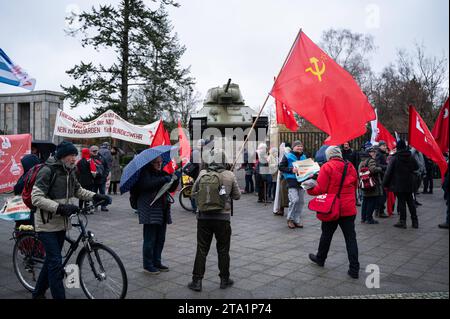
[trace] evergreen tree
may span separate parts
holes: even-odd
[[[173,98],[172,90],[177,85],[191,83],[192,79],[188,77],[189,69],[183,69],[179,64],[179,60],[186,49],[179,44],[176,36],[171,35],[172,30],[167,13],[164,8],[168,5],[179,6],[172,0],[160,0],[159,8],[155,10],[146,7],[142,0],[122,0],[117,8],[111,5],[102,5],[97,9],[93,7],[90,12],[83,12],[77,16],[72,16],[69,20],[78,20],[80,28],[68,30],[68,34],[73,36],[82,33],[82,47],[91,46],[97,50],[101,48],[114,50],[116,61],[108,67],[102,64],[95,65],[91,62],[82,62],[66,72],[79,83],[68,87],[62,86],[71,103],[72,108],[84,103],[94,102],[97,106],[91,118],[95,117],[107,110],[111,109],[125,119],[129,120],[137,117],[146,124],[153,120],[158,112],[152,114],[154,107],[165,107]],[[153,99],[141,99],[141,103],[130,106],[130,95],[134,92],[146,92],[145,96]],[[131,90],[130,87],[136,87],[140,89]],[[147,109],[141,113],[141,107]],[[151,116],[143,118],[142,114]]]

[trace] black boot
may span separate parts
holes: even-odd
[[[200,279],[195,279],[193,278],[192,282],[189,283],[188,286],[189,289],[200,292],[202,289],[202,280]]]
[[[234,283],[235,282],[231,279],[229,278],[221,278],[220,284],[220,288],[223,289],[225,289],[232,286]]]
[[[323,267],[324,267],[324,262],[318,260],[317,256],[313,254],[309,254],[309,259],[313,262],[317,264],[318,266]]]
[[[407,228],[406,221],[400,220],[396,225],[395,223],[394,227],[405,229]]]
[[[416,229],[420,228],[419,227],[419,224],[417,219],[413,220],[412,221],[412,227]]]

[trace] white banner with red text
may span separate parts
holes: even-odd
[[[135,143],[140,144],[151,145],[156,132],[162,120],[159,120],[144,127],[135,125],[128,122],[111,110],[107,111],[94,120],[89,122],[82,122],[78,121],[63,111],[58,109],[58,111],[55,124],[54,135],[73,138],[90,138],[109,137]]]

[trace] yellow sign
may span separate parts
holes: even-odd
[[[319,71],[319,67],[318,64],[319,60],[317,58],[314,57],[310,58],[310,62],[315,66],[315,70],[311,67],[308,68],[304,71],[306,72],[310,72],[319,78],[319,82],[321,82],[323,73],[325,72],[325,64],[326,63],[322,62],[322,67]]]

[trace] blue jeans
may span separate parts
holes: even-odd
[[[144,240],[143,245],[143,265],[144,269],[150,270],[161,265],[161,256],[165,241],[166,230],[167,226],[166,224],[161,225],[155,224],[144,224],[143,233]]]
[[[196,212],[197,210],[197,206],[196,201],[194,197],[191,197],[190,200],[193,211]]]
[[[106,183],[101,183],[103,184],[94,184],[93,187],[93,192],[105,195],[106,191]],[[102,205],[101,208],[106,208],[106,205]]]
[[[38,233],[38,238],[43,244],[45,249],[46,255],[43,267],[41,271],[34,291],[32,295],[35,298],[44,295],[47,289],[50,288],[53,299],[65,299],[65,290],[63,282],[64,276],[64,270],[62,266],[62,257],[61,253],[64,243],[65,235],[65,231],[59,231],[57,232],[42,232]]]
[[[297,224],[301,224],[302,220],[302,212],[304,204],[304,199],[305,191],[301,188],[288,188],[289,205],[287,218],[288,222],[290,220]]]
[[[379,197],[381,196],[376,196],[374,197],[363,197],[362,205],[361,210],[361,219],[362,221],[366,221],[368,222],[373,220],[373,213],[375,209],[379,207],[380,200]]]

